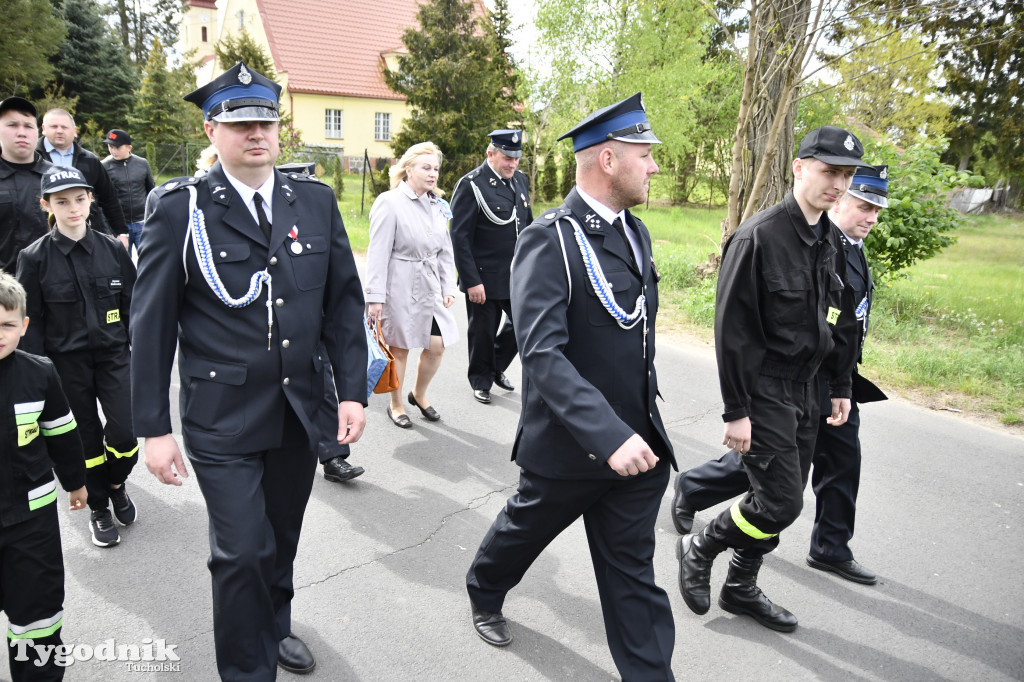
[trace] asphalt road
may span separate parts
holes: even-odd
[[[658,521],[657,578],[671,596],[676,622],[675,674],[679,680],[1024,680],[1024,582],[1019,578],[1024,551],[1024,440],[898,400],[864,406],[862,434],[864,459],[855,550],[858,559],[881,576],[877,586],[857,586],[805,566],[814,497],[808,489],[803,513],[765,564],[759,582],[769,596],[798,615],[801,626],[792,634],[776,633],[716,607],[700,618],[686,609],[676,586],[675,534],[668,513],[670,492]],[[474,402],[466,378],[465,342],[449,349],[429,395],[443,419],[433,425],[415,415],[413,429],[401,430],[388,423],[383,396],[371,398],[367,429],[349,460],[368,469],[364,476],[347,484],[328,483],[318,474],[308,508],[295,574],[294,629],[310,645],[319,663],[309,680],[559,680],[618,680],[605,640],[600,608],[582,524],[573,525],[539,559],[504,605],[516,640],[507,649],[493,649],[478,639],[472,628],[463,577],[480,540],[516,484],[519,470],[508,459],[518,417],[520,394],[497,390],[489,407]],[[155,639],[174,647],[173,672],[132,671],[125,661],[78,660],[67,670],[67,680],[215,679],[206,514],[195,478],[179,489],[159,484],[141,463],[128,482],[140,516],[115,548],[99,549],[89,543],[88,512],[61,511],[67,573],[64,638],[83,653],[107,641],[144,647]],[[691,467],[722,453],[720,405],[713,352],[708,348],[660,338],[657,357],[665,417],[681,466]],[[713,568],[714,590],[724,579],[727,562],[723,557]],[[455,306],[465,332],[465,308],[460,297]],[[518,386],[518,360],[510,373]]]

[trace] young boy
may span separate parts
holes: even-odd
[[[64,668],[56,666],[52,654],[42,666],[33,646],[60,646],[64,592],[64,572],[56,502],[55,468],[62,487],[69,492],[70,509],[83,509],[87,498],[82,449],[75,422],[52,362],[16,349],[29,324],[25,291],[15,278],[0,269],[0,607],[8,615],[9,662],[12,680],[62,679]]]
[[[55,364],[79,427],[84,449],[92,541],[98,547],[114,547],[121,539],[111,517],[110,502],[117,522],[126,526],[136,521],[137,512],[124,484],[138,457],[138,444],[132,432],[129,367],[128,312],[137,271],[121,244],[87,226],[92,197],[91,187],[77,168],[53,165],[41,178],[42,208],[50,212],[51,231],[24,249],[18,257],[17,277],[27,291],[27,311],[33,322],[22,344],[26,351],[49,357]],[[106,421],[103,425],[96,409],[98,399]]]

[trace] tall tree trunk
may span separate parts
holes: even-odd
[[[126,4],[127,0],[117,0],[117,9],[119,21],[119,31],[123,47],[131,53],[130,34],[130,29],[128,9]]]

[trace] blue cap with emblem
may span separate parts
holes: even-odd
[[[524,133],[519,130],[500,129],[495,130],[488,134],[492,145],[507,156],[513,158],[520,158],[522,155],[522,144],[524,140]]]
[[[887,165],[859,167],[854,176],[850,187],[846,192],[852,196],[882,208],[888,207],[887,195],[888,179]]]
[[[203,86],[186,95],[184,99],[201,108],[206,120],[225,121],[279,121],[278,102],[282,87],[260,73],[249,68],[244,63],[240,62],[235,66]]]
[[[651,131],[651,126],[647,119],[641,93],[639,92],[619,102],[594,112],[572,129],[556,139],[572,138],[574,153],[609,140],[615,140],[628,143],[657,144],[662,143]]]

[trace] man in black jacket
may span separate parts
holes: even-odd
[[[559,208],[547,212],[520,233],[512,266],[512,310],[524,370],[523,407],[512,456],[521,469],[519,487],[485,535],[466,577],[476,634],[493,646],[507,646],[513,638],[501,610],[505,599],[545,547],[578,518],[584,519],[611,654],[623,680],[672,680],[671,657],[676,636],[668,595],[654,582],[654,525],[675,458],[655,401],[659,387],[654,364],[658,287],[648,230],[627,208],[646,202],[651,176],[659,170],[650,152],[659,139],[652,133],[639,93],[598,111],[560,138],[572,137],[577,161],[576,185]]]
[[[686,535],[678,540],[679,584],[686,605],[700,616],[710,609],[710,572],[715,556],[730,547],[735,550],[718,604],[728,612],[750,616],[766,627],[786,633],[795,629],[798,621],[789,611],[774,605],[756,585],[763,556],[776,548],[779,534],[799,516],[817,432],[818,410],[815,376],[821,370],[828,381],[831,401],[828,423],[837,427],[849,418],[852,374],[856,362],[857,332],[852,293],[845,285],[846,264],[842,234],[825,214],[849,187],[856,168],[862,165],[863,146],[850,132],[827,125],[810,132],[801,143],[793,164],[794,188],[782,201],[743,222],[724,246],[716,296],[715,341],[726,425],[723,444],[741,454],[751,489],[728,510],[721,513],[698,535]]]
[[[90,217],[90,227],[95,231],[117,236],[128,249],[128,231],[117,193],[106,170],[97,156],[77,143],[77,127],[70,113],[62,109],[52,109],[44,113],[42,127],[43,137],[38,140],[37,151],[54,164],[74,167],[79,169],[93,188],[94,200]]]
[[[42,176],[51,163],[35,151],[38,133],[36,108],[29,101],[12,95],[0,102],[0,269],[10,273],[14,272],[18,254],[25,247],[48,232],[47,215],[39,206],[39,189]]]
[[[831,408],[827,379],[819,374],[818,385],[822,414],[819,420],[812,467],[811,483],[816,497],[815,517],[807,563],[817,569],[831,572],[845,579],[862,584],[875,584],[877,577],[854,559],[849,543],[853,535],[861,464],[859,404],[886,399],[886,395],[870,381],[855,371],[853,375],[851,409],[848,421],[837,427],[827,423]],[[850,187],[828,215],[843,232],[843,246],[847,261],[846,278],[854,291],[855,313],[861,330],[857,354],[860,363],[869,318],[874,285],[863,249],[863,240],[878,220],[879,212],[887,206],[888,171],[886,166],[859,168]],[[695,512],[708,508],[744,493],[750,485],[740,455],[731,449],[723,456],[682,473],[677,478],[672,506],[673,523],[680,534],[690,533]]]
[[[130,244],[139,250],[145,214],[146,198],[155,185],[151,169],[147,160],[132,153],[133,146],[130,134],[123,130],[113,128],[104,140],[111,155],[102,162],[118,194],[123,215],[127,225]]]

